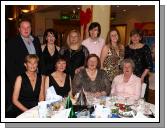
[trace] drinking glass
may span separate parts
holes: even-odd
[[[89,110],[85,109],[83,110],[77,114],[77,118],[89,118],[90,117],[90,113]]]

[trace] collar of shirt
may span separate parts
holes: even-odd
[[[95,40],[94,40],[89,37],[89,41],[95,44],[98,44],[96,43],[100,42],[100,38],[99,37]]]
[[[34,39],[30,34],[29,38],[26,38],[21,35],[22,38],[25,43],[27,43],[31,44],[33,41]]]

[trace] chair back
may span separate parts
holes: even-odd
[[[141,98],[144,98],[145,93],[147,84],[145,83],[142,84],[142,85]]]

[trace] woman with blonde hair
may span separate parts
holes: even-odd
[[[77,30],[71,30],[68,35],[67,38],[67,46],[62,47],[59,52],[61,56],[62,55],[65,56],[67,59],[67,66],[66,70],[67,74],[69,74],[73,80],[74,75],[79,72],[81,68],[83,68],[86,57],[89,55],[89,51],[88,50],[85,46],[81,45],[81,36],[79,31]]]
[[[103,48],[101,54],[100,58],[101,62],[101,68],[105,70],[107,73],[111,82],[112,82],[113,78],[117,75],[121,73],[120,66],[121,61],[124,59],[124,47],[121,43],[120,45],[120,36],[119,32],[116,28],[112,28],[108,33],[107,35],[106,42],[106,43]]]
[[[25,60],[24,64],[26,68],[26,71],[18,76],[16,79],[15,83],[14,88],[13,94],[12,101],[14,105],[12,116],[15,117],[27,110],[38,105],[38,102],[44,100],[44,79],[41,75],[37,73],[37,68],[39,59],[37,55],[33,54],[30,54],[25,57]]]

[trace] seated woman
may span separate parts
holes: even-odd
[[[95,54],[91,54],[87,57],[86,61],[85,68],[80,71],[80,72],[75,75],[72,84],[72,94],[74,97],[76,93],[81,92],[79,91],[83,88],[85,92],[86,92],[95,97],[106,96],[108,96],[110,93],[111,89],[111,85],[108,77],[105,71],[100,69],[100,65],[101,65],[99,57]]]
[[[55,71],[50,75],[46,77],[45,84],[45,93],[46,93],[48,88],[52,86],[54,87],[56,94],[61,96],[63,97],[67,97],[70,91],[70,79],[69,75],[68,75],[65,73],[64,72],[66,68],[66,58],[64,56],[60,56],[56,59],[55,64]]]
[[[22,74],[17,77],[15,82],[13,94],[12,101],[13,103],[16,107],[15,111],[13,111],[13,114],[16,116],[29,109],[39,104],[38,103],[38,102],[44,100],[44,81],[43,77],[39,74],[37,74],[37,68],[39,59],[37,55],[33,54],[30,54],[25,57],[25,62],[24,64],[26,68],[26,72]]]
[[[134,62],[130,59],[124,59],[121,65],[121,66],[123,69],[123,74],[121,74],[115,77],[112,84],[111,89],[112,87],[111,94],[113,96],[118,96],[122,97],[127,98],[131,101],[134,101],[139,99],[141,94],[141,79],[135,75],[134,76],[133,71],[135,67]]]

